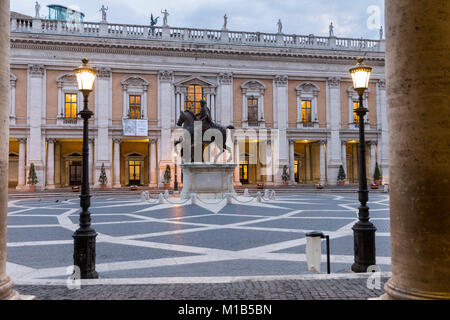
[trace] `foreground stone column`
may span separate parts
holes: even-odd
[[[449,145],[450,137],[449,73],[450,67],[450,2],[437,0],[418,1],[402,0],[386,0],[386,50],[387,98],[389,137],[391,240],[392,262],[392,277],[385,286],[385,298],[408,299],[450,299],[450,198],[448,194],[450,187]]]
[[[9,119],[10,85],[9,62],[10,52],[9,48],[10,41],[9,36],[10,20],[9,1],[0,1],[0,55],[3,59],[0,59],[0,177],[7,177],[8,173],[9,137]],[[19,295],[12,289],[13,283],[6,273],[6,254],[7,232],[7,217],[8,195],[8,179],[0,179],[0,299],[10,299],[15,298]]]

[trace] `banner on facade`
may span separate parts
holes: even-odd
[[[148,121],[143,119],[123,119],[123,135],[126,136],[148,136]]]

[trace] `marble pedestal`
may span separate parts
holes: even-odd
[[[181,199],[190,199],[192,194],[197,194],[200,198],[209,199],[222,199],[227,194],[235,194],[233,179],[233,175],[235,168],[237,165],[233,163],[211,163],[196,162],[192,163],[180,164],[183,171],[183,188],[181,194]]]

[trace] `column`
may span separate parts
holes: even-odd
[[[172,84],[173,80],[173,71],[165,70],[159,72],[158,80],[159,82],[158,89],[159,97],[158,103],[159,117],[161,128],[161,137],[159,143],[160,156],[159,161],[159,176],[163,177],[167,164],[172,168],[172,180],[173,178],[173,153],[172,128],[174,127],[175,119],[174,97],[175,99],[174,89]],[[164,186],[161,178],[159,181],[160,187]]]
[[[267,185],[271,185],[273,184],[272,159],[272,146],[270,138],[267,141],[266,156],[267,160],[266,161],[266,183]]]
[[[235,143],[235,162],[237,165],[235,169],[234,178],[234,185],[236,186],[240,186],[242,185],[240,181],[240,148],[239,144],[240,144],[239,140],[236,140]]]
[[[358,144],[354,143],[355,144],[351,144],[352,150],[352,166],[353,164],[352,171],[352,175],[353,173],[352,180],[354,181],[358,181],[359,173],[359,151],[358,153],[359,146],[359,142]]]
[[[320,184],[324,185],[326,180],[325,177],[325,145],[326,141],[325,140],[321,140],[320,143]]]
[[[389,141],[391,242],[392,268],[392,277],[385,286],[385,298],[404,299],[450,299],[450,231],[450,199],[448,195],[450,188],[450,167],[447,162],[450,157],[449,105],[448,72],[450,68],[450,37],[448,31],[450,27],[450,9],[448,1],[431,0],[427,1],[390,0],[386,2],[386,64]]]
[[[95,103],[96,107],[95,114],[95,119],[97,126],[97,135],[95,136],[94,147],[94,155],[93,164],[95,164],[94,175],[93,179],[95,187],[100,187],[99,179],[102,165],[103,163],[107,177],[107,186],[109,189],[112,185],[113,180],[112,167],[112,150],[113,144],[110,135],[110,124],[112,120],[112,79],[111,75],[112,73],[110,68],[100,68],[97,73],[97,79],[95,83]]]
[[[149,181],[150,181],[149,187],[154,188],[158,187],[157,186],[157,170],[156,163],[157,165],[156,151],[156,147],[157,139],[150,139],[150,150],[149,169],[150,177]]]
[[[374,183],[374,179],[373,178],[375,170],[376,162],[375,141],[372,141],[370,142],[369,143],[370,158],[369,173],[369,177],[368,181],[372,181],[372,183]]]
[[[381,137],[377,145],[377,149],[379,156],[379,166],[382,176],[382,184],[389,184],[389,156],[388,143],[389,143],[387,114],[386,101],[386,92],[385,79],[380,79],[377,84],[377,91],[379,99],[378,99],[380,106],[380,115]]]
[[[310,183],[312,179],[311,174],[311,151],[310,144],[308,143],[306,144],[305,145],[305,177],[306,183]]]
[[[55,147],[55,187],[60,187],[61,185],[61,143],[60,143],[57,141],[56,140]]]
[[[45,139],[43,139],[41,129],[44,108],[45,90],[45,68],[41,65],[29,65],[28,70],[28,84],[29,92],[27,102],[27,115],[29,127],[29,138],[27,152],[27,166],[29,167],[32,162],[35,166],[36,174],[38,180],[37,187],[43,187],[45,182],[44,168],[45,146]]]
[[[23,189],[25,185],[26,181],[26,166],[25,151],[25,147],[26,139],[24,138],[20,138],[19,140],[18,138],[19,146],[19,150],[18,177],[18,184],[16,189]]]
[[[54,152],[56,139],[48,139],[47,142],[48,143],[47,148],[47,189],[55,189],[54,180],[54,172],[55,174],[54,167],[55,162],[54,159]]]
[[[295,155],[294,150],[295,144],[295,140],[289,140],[289,170],[290,180],[290,184],[295,184],[295,167],[294,169],[295,163]]]
[[[341,110],[340,105],[340,78],[332,77],[327,80],[327,119],[331,119],[328,121],[328,128],[330,131],[330,139],[328,139],[327,150],[328,180],[331,185],[337,185],[337,178],[339,167],[342,163],[341,154],[340,136],[341,118],[340,114]]]
[[[114,172],[113,188],[119,188],[121,187],[120,178],[120,146],[121,140],[116,138],[113,139],[114,145],[114,160],[113,164]]]
[[[93,148],[93,144],[95,143],[95,139],[91,138],[90,137],[88,145],[89,147],[89,157],[88,161],[89,165],[89,183],[90,185],[94,185],[95,183],[95,181],[93,181],[93,175],[92,175],[94,168],[94,164],[93,157],[94,159]]]
[[[0,54],[2,58],[0,61],[0,117],[0,172],[4,173],[8,172],[9,142],[9,100],[10,102],[9,82],[10,32],[10,10],[9,1],[0,1]],[[13,290],[13,283],[6,273],[6,258],[7,228],[8,187],[8,183],[7,179],[1,179],[0,188],[0,299],[13,299],[18,297],[18,293]]]
[[[347,180],[348,182],[347,160],[346,149],[347,143],[346,141],[342,141],[341,144],[341,150],[342,164],[344,171],[346,175],[346,182]]]
[[[274,150],[278,150],[278,154],[273,156],[278,156],[278,167],[274,169],[274,174],[276,175],[275,182],[281,182],[281,176],[284,165],[289,165],[289,149],[287,137],[288,115],[288,77],[285,75],[280,75],[275,77],[274,82],[274,127],[279,129],[278,140],[274,142],[279,144],[278,146],[274,146]]]

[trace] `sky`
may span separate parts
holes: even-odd
[[[234,0],[88,0],[38,0],[41,6],[40,16],[48,16],[48,4],[59,4],[82,11],[86,15],[85,22],[97,22],[101,20],[100,6],[108,7],[107,18],[109,23],[148,25],[151,12],[155,17],[159,16],[158,26],[162,25],[163,19],[162,11],[166,9],[169,13],[168,24],[173,27],[221,29],[224,21],[223,15],[227,14],[228,20],[227,29],[234,31],[263,32],[272,33],[278,32],[277,23],[280,18],[283,26],[283,33],[288,34],[328,36],[330,22],[333,22],[335,36],[344,37],[378,39],[380,26],[384,24],[384,0]],[[10,0],[11,10],[25,14],[35,16],[35,0]]]

